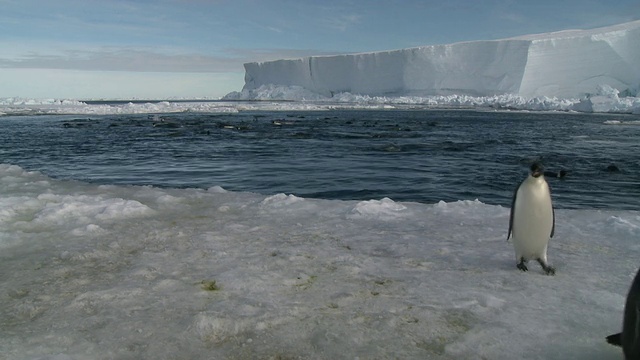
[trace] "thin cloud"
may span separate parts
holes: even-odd
[[[281,59],[291,59],[302,58],[310,56],[322,56],[329,55],[344,54],[344,52],[340,52],[322,51],[310,49],[247,49],[229,48],[224,51],[232,56],[244,62],[254,62],[269,61]]]
[[[271,26],[267,26],[266,29],[271,31],[273,32],[280,33],[284,33],[284,31],[282,29]]]
[[[287,58],[297,58],[315,55],[332,55],[337,53],[300,49],[226,49],[219,55],[211,55],[180,53],[163,53],[149,49],[105,48],[106,49],[82,50],[68,50],[47,54],[31,51],[9,58],[0,58],[0,68],[29,69],[55,69],[89,71],[164,72],[191,73],[243,72],[243,63],[249,62],[266,61]]]
[[[502,20],[508,21],[514,23],[521,24],[526,22],[526,17],[521,14],[513,12],[500,12],[502,13],[498,13],[498,17]]]
[[[361,16],[352,14],[353,15],[341,15],[329,17],[324,19],[323,22],[328,28],[339,31],[344,32],[350,29],[354,25],[360,23]]]
[[[64,69],[69,70],[100,71],[163,72],[218,72],[241,71],[243,66],[236,59],[220,56],[180,54],[165,54],[144,50],[122,49],[124,50],[96,50],[92,51],[82,50],[68,50],[58,54],[47,54],[31,53],[20,58],[6,59],[0,59],[0,68]]]

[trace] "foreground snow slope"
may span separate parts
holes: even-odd
[[[433,95],[462,94],[478,96],[486,96],[511,93],[529,97],[542,96],[575,97],[596,92],[597,85],[608,85],[620,91],[630,90],[635,92],[640,82],[640,20],[608,27],[590,30],[575,30],[526,36],[500,40],[466,42],[444,45],[428,46],[381,52],[328,56],[309,57],[297,59],[247,63],[244,90],[255,89],[265,85],[301,86],[311,91],[327,96],[343,92],[368,95]]]
[[[622,359],[621,350],[605,343],[604,336],[620,330],[626,292],[638,265],[640,214],[634,211],[558,210],[556,232],[549,249],[550,262],[557,268],[557,276],[545,276],[535,262],[526,274],[516,269],[512,244],[505,242],[509,213],[507,208],[470,201],[431,204],[401,203],[390,200],[336,201],[305,199],[293,196],[227,192],[217,186],[208,190],[120,186],[99,186],[73,181],[59,181],[9,165],[0,164],[0,347],[3,359],[474,359]]]

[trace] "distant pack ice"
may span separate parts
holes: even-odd
[[[426,46],[389,51],[329,56],[315,56],[296,59],[245,63],[245,84],[243,90],[251,90],[266,85],[300,86],[325,96],[346,92],[373,96],[414,95],[419,96],[461,94],[480,96],[515,94],[528,97],[547,96],[568,98],[597,93],[598,85],[607,85],[622,92],[631,91],[635,94],[640,83],[640,20],[608,27],[589,30],[574,30],[523,36],[508,39],[464,42],[445,45]]]

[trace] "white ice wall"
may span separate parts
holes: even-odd
[[[308,57],[300,59],[250,63],[245,64],[245,90],[255,89],[263,85],[296,85],[324,95],[346,92],[370,95],[435,95],[456,93],[483,96],[512,93],[527,96],[548,96],[573,97],[596,92],[597,85],[609,85],[621,91],[637,88],[640,83],[640,20],[610,27],[590,30],[577,30],[524,36],[516,38],[490,41],[478,41],[421,47],[382,52],[329,56]]]
[[[424,47],[402,50],[405,60],[403,68],[403,82],[404,86],[400,92],[418,95],[435,95],[452,93],[478,95],[512,93],[518,91],[527,57],[528,42],[517,40],[507,40],[503,41],[483,41]]]
[[[640,22],[635,22],[635,28],[631,27],[617,30],[609,28],[609,31],[598,33],[590,32],[564,37],[531,40],[528,59],[519,94],[530,96],[549,95],[566,97],[580,95],[586,93],[594,93],[597,86],[605,84],[622,91],[631,88],[637,87],[640,82]]]

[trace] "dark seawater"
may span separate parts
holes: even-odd
[[[557,208],[587,208],[640,209],[640,117],[629,115],[602,115],[557,113],[491,112],[456,110],[338,110],[332,111],[267,111],[226,114],[178,113],[153,117],[146,115],[66,116],[57,115],[0,117],[0,162],[18,165],[26,169],[40,171],[54,178],[79,180],[98,184],[143,185],[184,188],[191,187],[206,188],[217,185],[232,191],[248,191],[266,194],[285,193],[305,197],[332,199],[377,199],[389,197],[397,201],[434,202],[478,199],[484,203],[509,206],[515,186],[524,178],[532,161],[541,159],[549,171],[568,170],[566,179],[549,179]],[[608,125],[613,120],[623,123]]]

